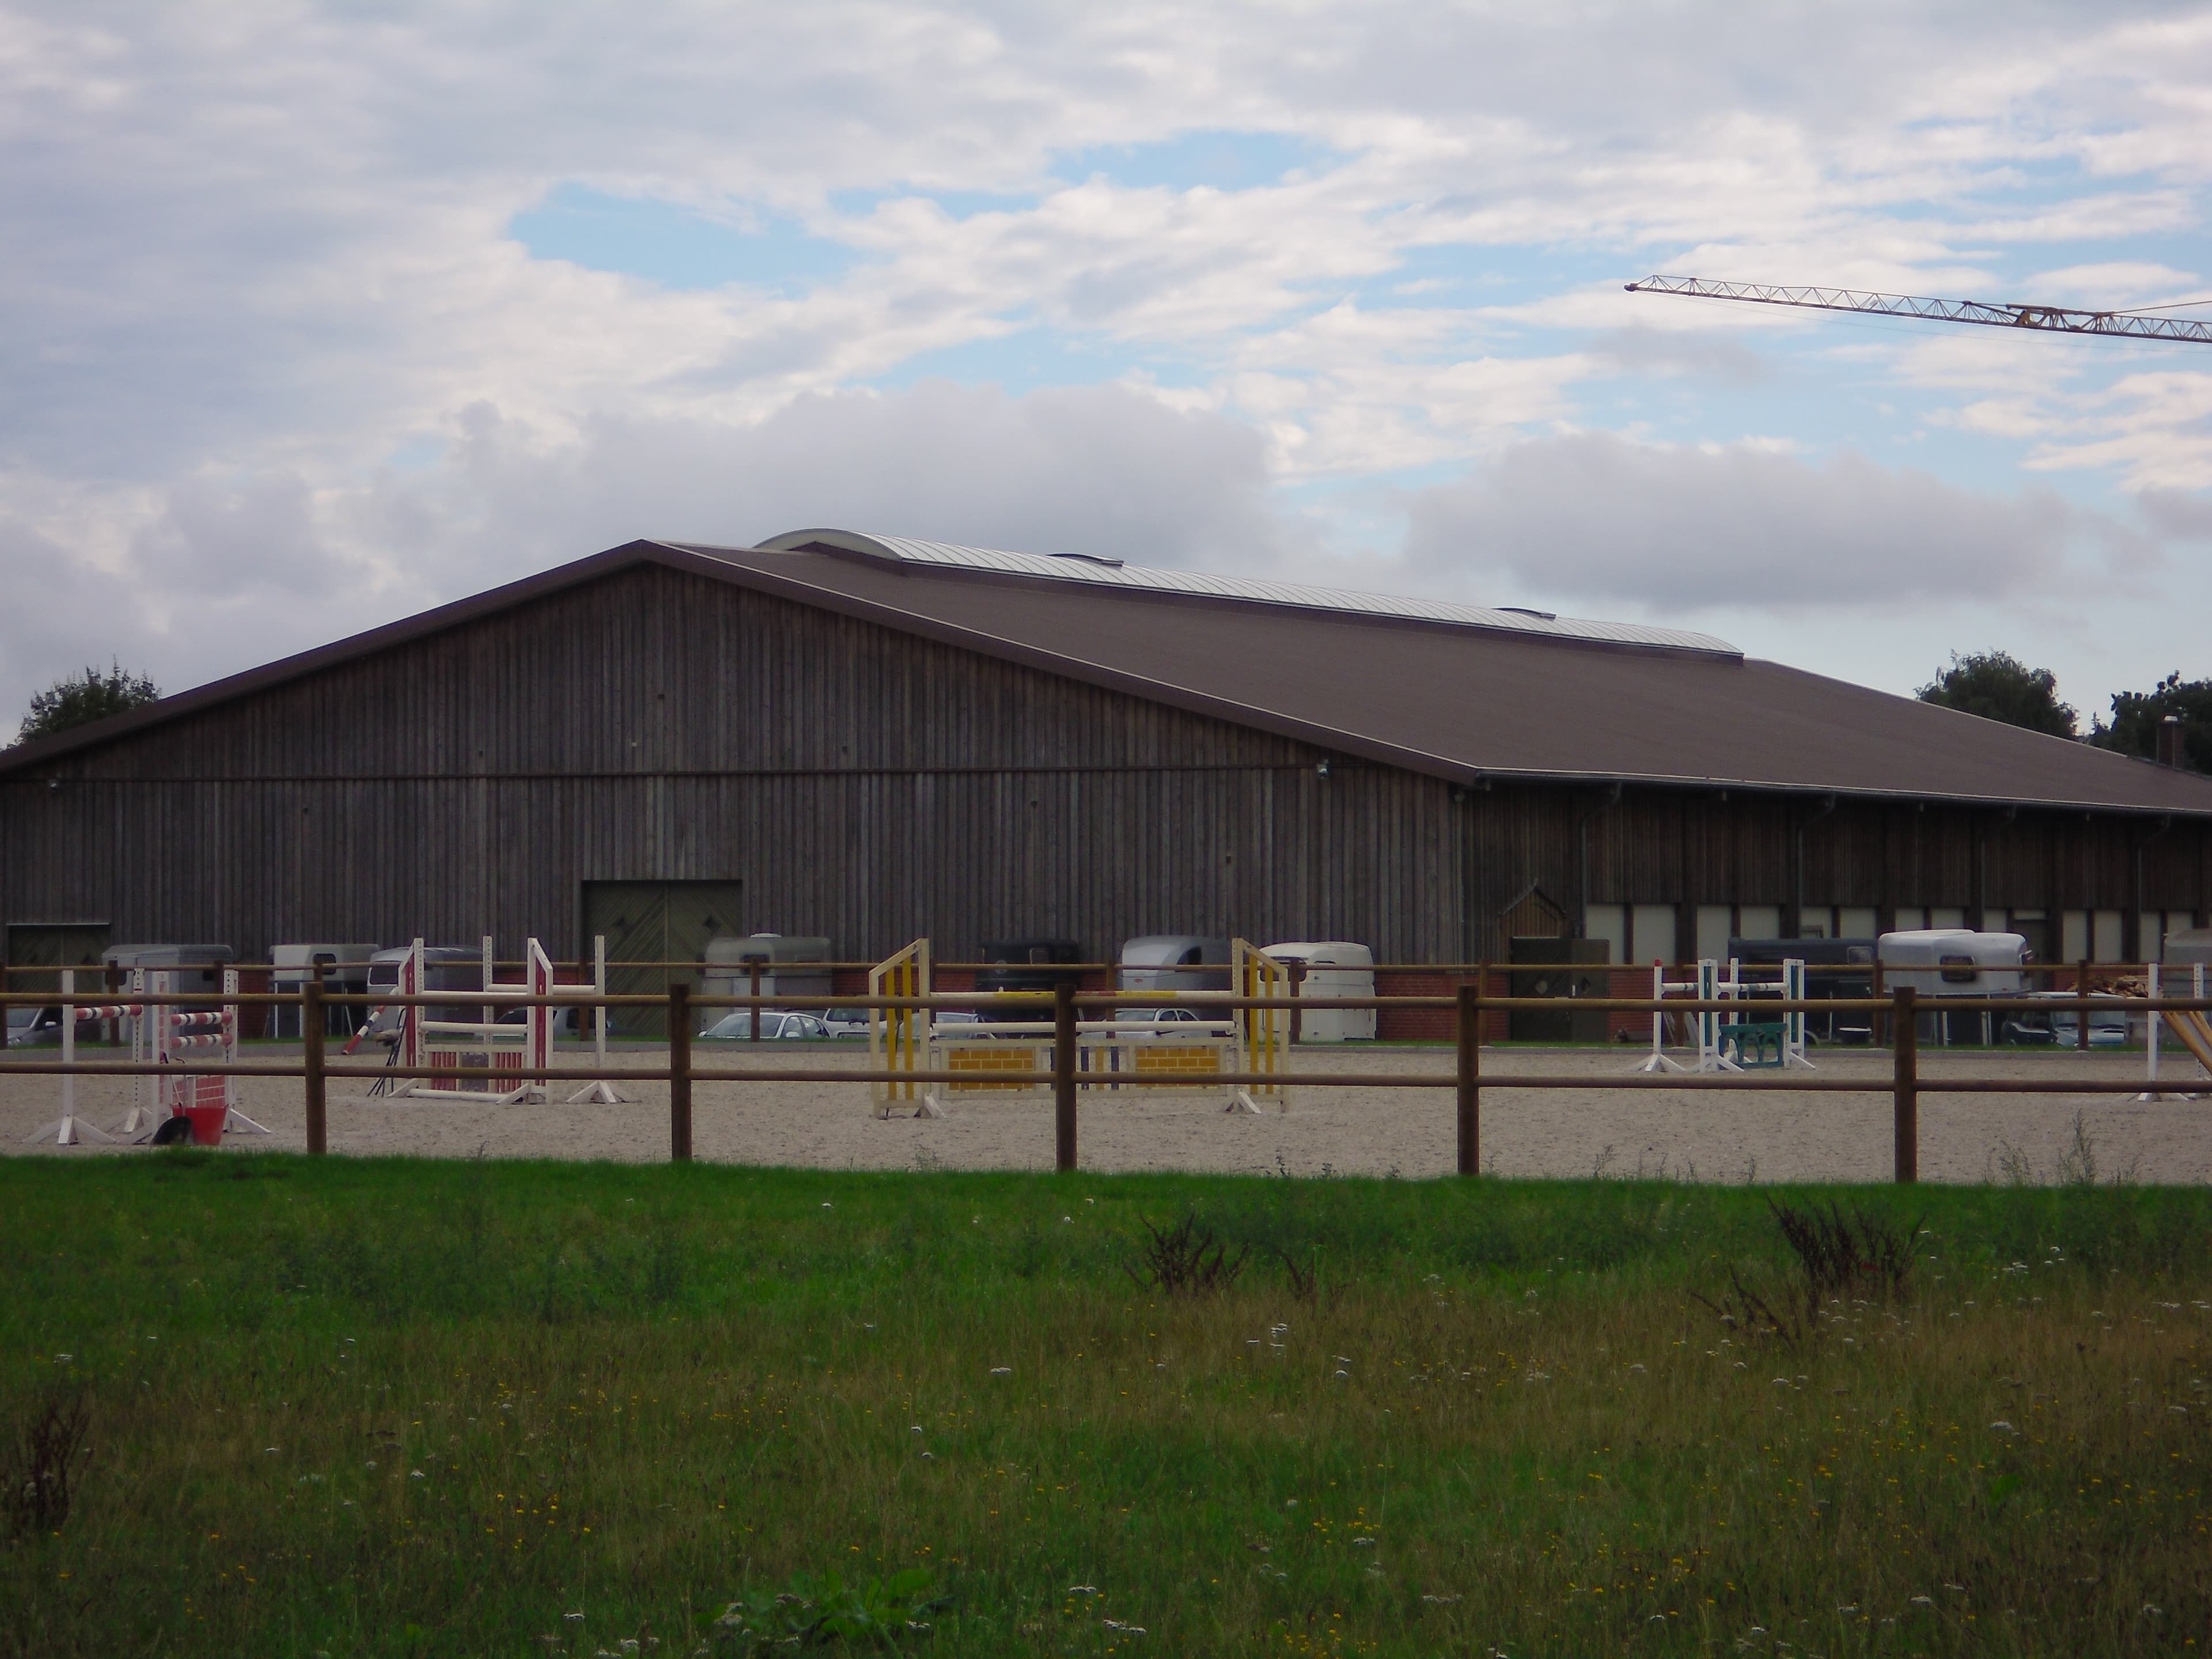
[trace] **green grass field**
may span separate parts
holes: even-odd
[[[947,1600],[913,1644],[940,1654],[2127,1654],[2212,1648],[2212,1502],[2207,1495],[2212,1193],[2145,1188],[1871,1189],[1843,1197],[1920,1236],[1908,1295],[1834,1304],[1794,1342],[1725,1323],[1692,1293],[1730,1304],[1730,1277],[1778,1302],[1796,1270],[1759,1191],[1680,1185],[848,1175],[694,1167],[325,1161],[193,1153],[1,1162],[0,1413],[13,1440],[47,1401],[84,1395],[92,1426],[71,1515],[0,1547],[0,1649],[35,1655],[692,1655],[732,1597],[830,1570],[862,1581],[922,1565]],[[1232,1289],[1201,1297],[1139,1291],[1124,1272],[1149,1221],[1196,1214],[1250,1259]]]

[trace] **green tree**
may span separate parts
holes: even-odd
[[[2212,773],[2212,678],[2185,682],[2175,670],[2148,693],[2118,693],[2111,699],[2112,717],[2109,725],[2100,720],[2094,725],[2090,740],[2099,745],[2145,758],[2156,759],[2158,730],[2167,714],[2179,715],[2182,724],[2182,759],[2191,770]]]
[[[81,675],[68,676],[33,695],[17,735],[18,744],[47,738],[157,700],[161,694],[149,678],[122,670],[118,663],[105,673],[88,665]]]
[[[1961,655],[1953,653],[1950,665],[1917,693],[1921,701],[2056,736],[2073,738],[2077,734],[2077,712],[2057,700],[2055,675],[2047,669],[2031,669],[2006,652],[1994,651]]]

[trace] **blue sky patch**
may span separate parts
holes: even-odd
[[[617,197],[573,184],[559,186],[538,206],[515,216],[508,232],[537,258],[564,260],[588,269],[632,276],[675,291],[711,289],[735,284],[797,293],[842,276],[856,261],[853,249],[810,233],[793,220],[764,217],[762,230],[748,231],[705,217],[689,208],[662,201]]]

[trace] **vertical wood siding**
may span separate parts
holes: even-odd
[[[562,955],[579,950],[580,884],[588,880],[742,880],[750,928],[829,935],[840,952],[877,957],[922,933],[955,956],[1000,935],[1065,934],[1102,953],[1147,931],[1361,939],[1392,961],[1504,955],[1499,914],[1533,883],[1572,915],[1584,903],[1792,903],[1905,904],[2131,908],[2139,851],[2148,907],[2204,912],[2208,844],[2202,825],[2125,817],[1845,803],[1814,823],[1820,803],[1751,793],[1508,785],[1473,792],[662,568],[635,568],[73,755],[39,776],[0,779],[0,921],[106,920],[118,939],[222,941],[255,957],[277,940],[538,936]]]

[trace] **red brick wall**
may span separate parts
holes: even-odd
[[[1416,1042],[1449,1042],[1455,1039],[1455,1012],[1450,1008],[1385,1008],[1378,1011],[1377,1039],[1382,1041]],[[1478,976],[1476,972],[1455,972],[1441,969],[1400,969],[1377,971],[1376,992],[1379,996],[1429,996],[1455,997],[1462,984],[1472,984]],[[1505,1011],[1485,1011],[1483,1041],[1487,1043],[1504,1040],[1510,1016]],[[1501,996],[1507,988],[1506,973],[1501,969],[1492,969],[1486,994]]]

